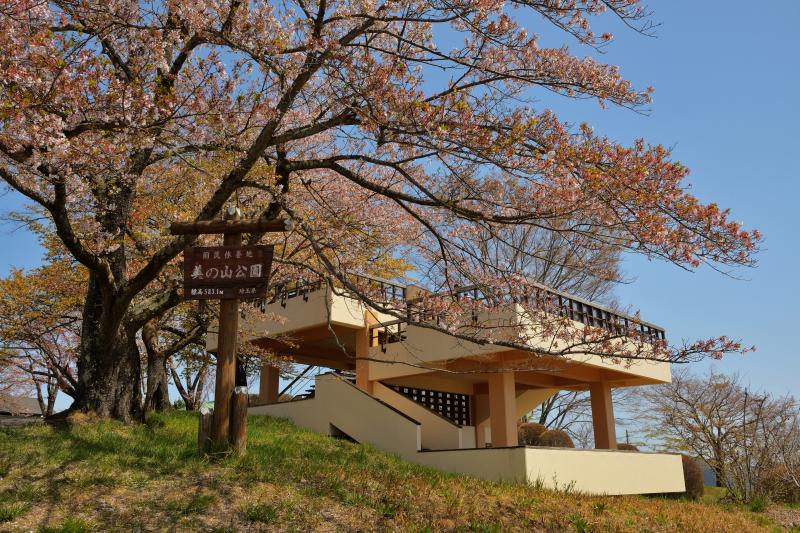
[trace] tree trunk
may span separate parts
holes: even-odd
[[[139,352],[135,337],[135,331],[131,332],[122,325],[122,318],[114,309],[113,297],[109,288],[101,286],[93,272],[90,276],[84,308],[80,348],[78,356],[78,386],[71,410],[92,411],[103,417],[111,417],[127,422],[142,419],[141,366]]]
[[[158,357],[162,354],[155,353],[155,358],[148,354],[146,393],[144,407],[145,411],[153,410],[159,412],[165,411],[171,407],[168,390],[168,381],[164,357]]]
[[[158,349],[157,338],[157,330],[158,326],[156,320],[151,320],[142,327],[142,337],[147,353],[147,379],[144,406],[144,412],[153,410],[159,412],[164,411],[171,407],[168,390],[168,381],[166,365],[166,357],[163,351]]]

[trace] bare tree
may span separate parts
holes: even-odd
[[[644,434],[656,440],[660,448],[687,452],[704,460],[715,473],[718,485],[727,488],[731,497],[740,501],[749,501],[758,496],[779,496],[778,492],[784,488],[783,480],[789,481],[797,475],[797,451],[795,447],[797,436],[798,402],[791,396],[775,397],[767,393],[754,393],[742,384],[739,375],[728,376],[712,372],[702,376],[694,376],[684,369],[673,374],[673,382],[643,389],[640,393],[642,401],[637,407],[639,424],[643,426]]]

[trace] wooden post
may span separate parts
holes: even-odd
[[[271,266],[273,250],[271,246],[249,246],[242,257],[238,248],[234,252],[227,249],[223,258],[218,247],[189,247],[184,254],[184,298],[204,300],[218,296],[220,301],[215,392],[215,407],[213,412],[201,412],[198,434],[198,446],[201,454],[206,452],[212,442],[215,450],[222,450],[232,445],[238,451],[244,451],[246,444],[246,415],[249,399],[246,386],[235,391],[237,360],[237,340],[239,320],[239,297],[258,298],[265,294]],[[169,229],[172,235],[192,235],[224,233],[223,245],[227,247],[242,247],[242,232],[258,233],[292,231],[292,221],[260,219],[241,220],[238,209],[229,208],[223,220],[211,220],[188,222],[174,222]],[[232,279],[233,271],[226,261],[232,258],[234,253],[237,261],[244,257],[250,260],[234,265],[237,269],[236,280]],[[204,266],[203,261],[213,259],[212,266]],[[240,378],[246,378],[240,371]]]
[[[239,322],[239,299],[222,299],[220,303],[220,311],[218,341],[215,393],[215,409],[211,437],[217,447],[226,447],[230,440],[230,427],[232,398],[235,380],[238,326]],[[225,233],[223,245],[228,246],[236,246],[241,245],[242,239],[241,233]],[[227,211],[225,219],[235,221],[239,219],[239,213],[236,209]]]
[[[238,453],[244,453],[246,449],[246,443],[247,413],[249,396],[247,387],[236,387],[232,399],[231,422],[231,442],[233,450]]]
[[[200,455],[204,455],[207,451],[210,440],[211,426],[212,426],[213,410],[209,410],[208,408],[201,408],[199,416],[198,441],[198,450]]]

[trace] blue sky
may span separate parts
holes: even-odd
[[[727,358],[712,365],[723,372],[739,371],[754,388],[800,395],[800,354],[795,337],[800,329],[800,240],[797,235],[800,206],[800,135],[800,57],[796,35],[800,24],[800,1],[774,0],[759,3],[675,1],[650,2],[659,26],[656,38],[643,37],[607,19],[596,27],[601,31],[611,28],[616,38],[600,59],[620,66],[624,75],[640,87],[654,86],[657,93],[647,116],[620,109],[600,109],[595,101],[575,102],[543,95],[541,106],[553,108],[562,119],[589,122],[597,131],[625,143],[639,137],[674,148],[674,156],[692,169],[690,180],[698,197],[731,208],[734,218],[762,231],[766,238],[757,269],[738,272],[744,281],[723,276],[704,268],[691,274],[671,265],[630,256],[623,267],[634,282],[618,289],[620,303],[640,309],[644,319],[666,327],[669,339],[691,339],[726,334],[758,347],[757,353]],[[8,224],[0,225],[0,274],[15,266],[36,266],[41,256],[34,238]],[[533,18],[530,30],[540,34],[543,46],[561,46],[565,39]],[[0,197],[0,213],[17,207],[21,199],[11,194]],[[713,363],[700,363],[695,368],[702,369]]]

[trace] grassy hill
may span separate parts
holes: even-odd
[[[208,461],[195,455],[197,419],[193,414],[178,412],[151,417],[146,425],[127,426],[84,419],[58,429],[43,425],[0,430],[0,531],[139,531],[184,529],[210,531],[533,531],[699,531],[779,531],[766,515],[719,504],[696,503],[653,497],[597,497],[560,493],[520,485],[490,483],[463,476],[449,475],[411,464],[367,446],[329,438],[296,428],[288,421],[257,417],[250,418],[248,452],[242,457],[231,456]]]

